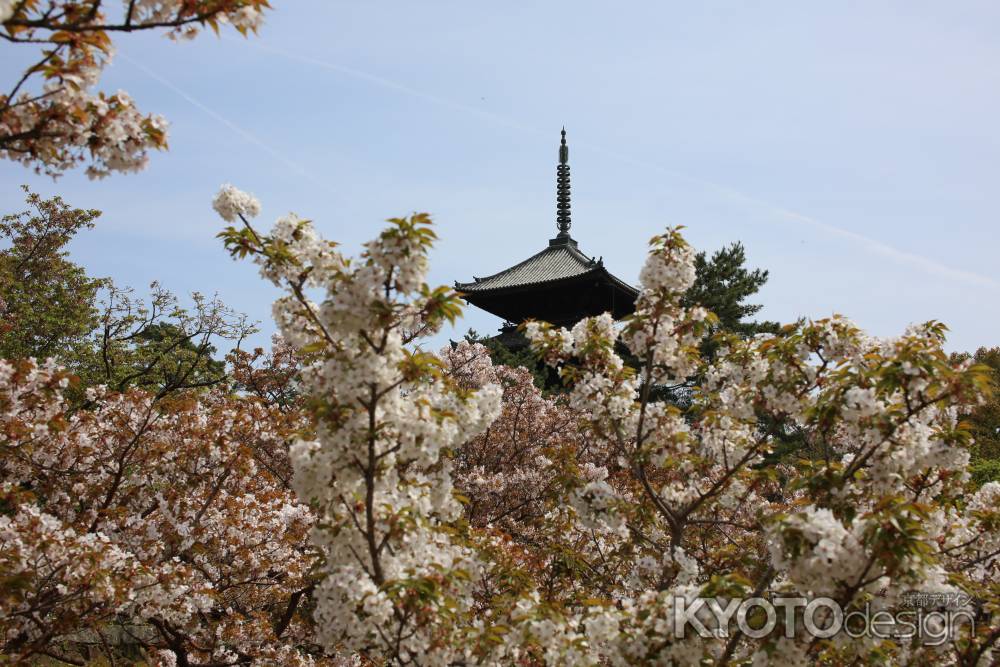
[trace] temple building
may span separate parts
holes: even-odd
[[[487,277],[474,277],[471,282],[456,282],[455,287],[466,301],[505,320],[500,339],[513,336],[515,326],[528,319],[542,320],[558,326],[571,326],[585,317],[608,312],[617,320],[633,312],[638,290],[607,271],[602,258],[597,259],[584,253],[570,234],[571,221],[569,152],[563,128],[557,171],[557,234],[544,249],[519,263]]]

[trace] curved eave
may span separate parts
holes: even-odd
[[[615,319],[620,319],[633,311],[638,291],[612,275],[601,265],[593,269],[571,276],[525,284],[458,292],[466,302],[510,322],[519,322],[529,319],[544,320],[559,326],[570,326],[583,317],[610,312]]]
[[[455,282],[454,287],[463,297],[486,296],[497,296],[505,294],[513,294],[521,292],[532,291],[540,287],[557,287],[561,284],[569,285],[573,283],[580,282],[596,277],[603,278],[629,296],[634,299],[638,296],[639,290],[614,276],[604,266],[598,266],[592,269],[574,275],[516,285],[504,286],[492,288],[482,288],[476,283],[463,283]]]

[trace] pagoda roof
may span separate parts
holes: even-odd
[[[579,250],[577,242],[570,235],[571,220],[569,151],[563,127],[557,170],[557,236],[549,241],[548,247],[515,265],[486,277],[476,277],[470,282],[456,282],[455,287],[466,301],[514,324],[529,319],[543,320],[559,326],[571,325],[585,317],[610,312],[614,318],[619,319],[633,312],[638,290],[610,273],[604,266],[603,259],[594,259]]]
[[[560,239],[552,239],[548,247],[516,265],[489,276],[481,278],[475,277],[472,282],[464,283],[455,282],[455,289],[467,295],[513,291],[517,291],[560,281],[577,282],[575,279],[588,277],[603,278],[633,299],[639,294],[637,289],[609,273],[603,265],[603,260],[589,257],[578,249],[576,241],[570,238]]]

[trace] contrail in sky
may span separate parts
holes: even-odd
[[[322,182],[311,172],[287,157],[251,133],[202,103],[192,96],[146,66],[119,50],[117,55],[191,104],[227,127],[248,141],[260,148],[298,174],[325,189],[329,190],[329,184]]]
[[[859,233],[832,225],[803,214],[780,208],[766,202],[756,200],[735,191],[729,191],[728,196],[767,208],[775,215],[793,221],[803,223],[830,234],[850,240],[862,246],[868,251],[882,255],[899,263],[908,264],[933,275],[952,280],[1000,290],[1000,281],[985,275],[952,267],[926,257],[900,249]]]
[[[509,118],[416,89],[401,83],[383,77],[342,65],[285,51],[261,44],[257,41],[250,41],[250,45],[257,49],[273,53],[282,57],[326,69],[403,94],[454,110],[478,116],[499,125],[518,130],[537,131]],[[236,41],[233,37],[224,37],[225,40]]]
[[[929,274],[952,280],[1000,290],[1000,281],[978,273],[955,268],[926,257],[900,249],[862,234],[824,222],[813,217],[793,211],[751,196],[729,187],[668,169],[660,165],[596,146],[590,146],[591,150],[612,158],[638,166],[657,170],[661,172],[713,190],[728,198],[768,212],[773,217],[807,225],[833,236],[838,236],[853,242],[870,252],[882,255],[898,263],[905,264],[915,267]]]
[[[811,217],[756,198],[726,186],[694,177],[614,151],[576,140],[575,145],[615,159],[636,165],[651,168],[709,188],[724,196],[767,211],[775,217],[808,225],[825,233],[846,239],[869,251],[886,257],[898,263],[909,265],[929,274],[947,279],[1000,290],[1000,281],[974,272],[948,266],[933,259],[903,250],[859,233],[821,221]],[[502,126],[541,135],[541,130],[523,124],[509,118],[418,90],[404,84],[376,75],[345,66],[251,42],[254,47],[286,58],[320,67],[443,107],[475,115]]]
[[[898,263],[911,266],[931,275],[959,282],[1000,290],[1000,283],[997,279],[974,272],[952,267],[930,258],[903,250],[862,234],[818,220],[814,218],[756,198],[724,185],[690,176],[653,163],[582,141],[575,140],[574,145],[623,162],[656,170],[709,188],[728,198],[765,210],[777,218],[808,225],[827,234],[844,238],[873,253],[881,255]],[[500,126],[540,135],[544,134],[541,130],[500,115],[417,89],[387,78],[335,63],[278,49],[251,41],[253,47],[279,56],[325,69],[446,108],[476,116]],[[132,63],[196,106],[315,182],[315,177],[268,146],[254,136],[205,106],[144,66],[126,57]]]

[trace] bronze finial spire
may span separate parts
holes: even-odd
[[[569,231],[571,226],[570,195],[570,168],[568,164],[569,149],[566,140],[566,131],[564,126],[561,132],[561,143],[559,149],[559,164],[557,168],[557,227],[559,231],[558,238],[570,238]]]

